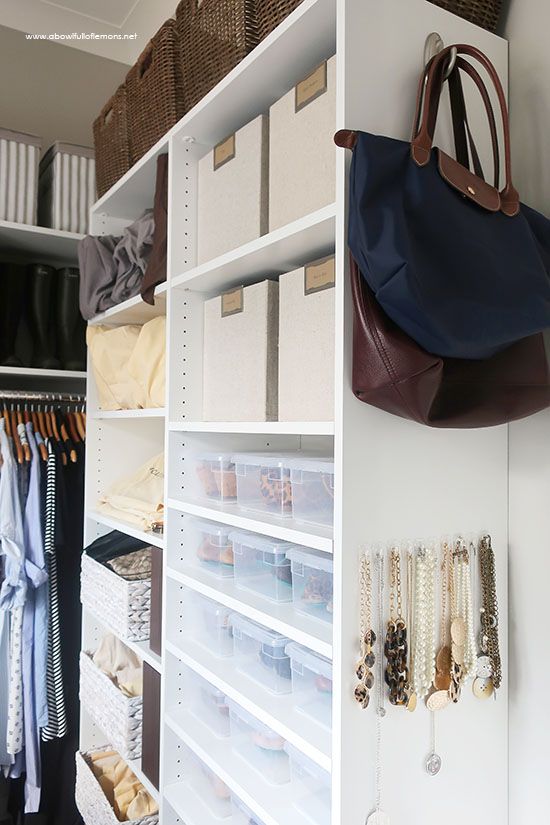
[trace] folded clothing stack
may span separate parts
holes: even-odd
[[[164,453],[160,453],[146,462],[135,472],[111,485],[107,491],[102,495],[98,503],[97,508],[101,513],[136,526],[141,530],[148,531],[162,532],[164,516]]]
[[[143,665],[138,656],[113,634],[107,633],[103,637],[93,657],[94,664],[113,681],[124,695],[129,698],[143,696]]]
[[[117,818],[121,822],[133,821],[158,813],[158,805],[145,789],[126,763],[116,751],[99,751],[88,756],[90,766],[113,810]]]

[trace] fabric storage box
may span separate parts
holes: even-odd
[[[92,654],[81,650],[80,657],[80,701],[95,723],[111,741],[114,747],[124,758],[133,760],[141,757],[142,745],[143,696],[128,698],[105,672],[99,669],[93,661]]]
[[[212,600],[195,592],[188,591],[184,603],[184,625],[187,634],[217,657],[225,657],[233,655],[233,638],[231,628],[231,610]]]
[[[185,779],[185,784],[189,786],[201,800],[215,819],[225,820],[231,816],[231,793],[226,784],[189,748],[182,744],[179,750],[179,756],[181,760],[182,774]]]
[[[267,211],[268,207],[268,117],[259,116],[223,141],[201,159],[198,165],[198,225],[197,236],[198,264],[203,263],[258,238],[268,231]]]
[[[204,725],[219,738],[229,737],[230,732],[230,721],[229,710],[225,695],[211,684],[189,668],[185,668],[184,675],[184,697],[190,712]]]
[[[241,588],[253,591],[268,599],[278,602],[287,602],[292,600],[291,560],[287,558],[287,551],[295,545],[244,531],[235,531],[230,534],[233,549],[235,578],[236,585]]]
[[[277,419],[278,329],[278,283],[270,281],[265,281],[250,286],[230,291],[221,296],[205,301],[204,308],[203,412],[203,419],[207,421],[269,421]]]
[[[285,646],[289,640],[277,633],[239,614],[234,613],[231,617],[235,654],[239,671],[249,678],[259,683],[272,693],[277,694],[285,694],[291,691],[291,681],[290,660],[285,651]]]
[[[292,494],[289,465],[290,457],[276,454],[243,453],[233,456],[237,480],[237,499],[239,506],[244,509],[260,512],[266,512],[283,517],[290,517],[292,513]]]
[[[40,225],[60,230],[83,234],[88,233],[89,211],[96,199],[95,168],[95,153],[93,149],[71,144],[56,142],[48,150],[41,160],[39,167],[38,202],[38,220]]]
[[[228,700],[230,716],[231,742],[233,752],[243,759],[251,769],[256,771],[269,783],[273,785],[282,785],[290,781],[290,776],[288,756],[284,749],[285,739],[245,710],[232,700]]]
[[[136,581],[128,581],[84,553],[81,564],[81,603],[108,626],[116,631],[116,635],[124,641],[134,642],[148,640],[150,632],[150,616],[151,582],[149,578]]]
[[[196,474],[199,483],[197,497],[216,501],[221,503],[232,502],[236,500],[237,491],[236,484],[235,469],[231,454],[205,453],[195,457]]]
[[[36,225],[37,209],[38,173],[41,145],[41,139],[35,136],[0,128],[0,220]]]
[[[336,156],[333,138],[336,122],[336,58],[332,57],[313,71],[270,108],[269,207],[269,229],[272,231],[334,202],[335,198]]]
[[[323,526],[333,524],[334,506],[334,461],[330,459],[317,459],[306,457],[299,457],[289,461],[292,490],[292,506],[293,516],[297,521]]]
[[[76,779],[75,796],[77,807],[86,825],[117,825],[120,821],[117,817],[87,760],[88,755],[100,751],[111,751],[111,747],[105,747],[86,753],[76,752]],[[125,820],[132,825],[158,825],[160,817],[156,814],[143,817],[139,819]]]
[[[280,276],[279,283],[279,379],[278,396],[280,421],[334,421],[335,331],[335,256],[331,256]]]
[[[240,799],[233,795],[232,798],[232,816],[231,825],[265,825],[265,822],[250,810]]]
[[[324,727],[330,729],[332,722],[332,662],[324,657],[295,642],[291,642],[286,646],[285,651],[290,657],[291,663],[293,694],[296,708]]]
[[[197,564],[203,569],[220,578],[234,577],[234,565],[233,544],[230,536],[231,528],[217,523],[199,519],[190,519],[186,531],[185,544],[188,549],[187,557],[190,564]]]
[[[309,825],[331,825],[331,779],[330,774],[287,742],[285,748],[290,760],[293,804]]]
[[[287,555],[291,563],[294,608],[300,612],[328,622],[332,622],[333,612],[333,559],[327,554],[295,546],[288,551]]]
[[[93,124],[94,145],[95,151],[97,196],[102,197],[131,167],[127,115],[127,100],[126,85],[122,84],[104,106]]]

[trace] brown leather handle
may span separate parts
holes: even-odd
[[[415,120],[415,133],[417,123],[420,122],[418,133],[413,135],[411,142],[411,153],[414,160],[419,166],[424,166],[429,162],[433,143],[433,131],[435,123],[433,112],[437,115],[443,82],[444,69],[452,47],[447,47],[434,57],[428,68],[428,77],[424,93],[424,74],[421,78],[417,99],[417,108]],[[501,210],[504,214],[511,216],[517,215],[519,211],[519,196],[512,182],[510,136],[508,110],[503,88],[495,67],[485,54],[475,47],[461,43],[455,47],[459,55],[466,55],[480,62],[487,72],[495,88],[501,111],[504,137],[505,183],[504,189],[500,192]]]

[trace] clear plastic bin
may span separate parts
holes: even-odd
[[[306,825],[331,825],[331,779],[330,774],[287,742],[284,747],[290,758],[290,765],[292,788],[293,805],[305,819]]]
[[[195,457],[196,467],[196,474],[198,481],[198,498],[224,503],[233,502],[237,499],[237,486],[235,472],[235,467],[230,454],[205,453]]]
[[[189,591],[184,602],[184,618],[186,633],[189,637],[206,648],[214,655],[220,657],[233,656],[233,638],[231,626],[231,611],[222,605],[198,593]]]
[[[238,505],[244,509],[263,513],[267,512],[280,517],[292,517],[292,491],[288,464],[291,457],[278,454],[265,454],[247,453],[233,456],[237,482],[237,497]]]
[[[252,770],[256,771],[268,782],[274,785],[282,785],[290,781],[289,759],[284,747],[286,740],[270,728],[262,723],[232,700],[228,700],[230,714],[231,742],[233,751],[246,761]]]
[[[238,587],[253,591],[270,600],[280,602],[288,602],[292,600],[292,587],[291,564],[286,552],[295,545],[247,532],[236,531],[231,533],[229,537],[233,547],[234,558],[235,580]]]
[[[292,504],[293,516],[297,521],[323,526],[333,526],[334,496],[334,463],[333,459],[298,457],[288,462],[292,487]]]
[[[204,803],[214,818],[224,820],[230,817],[232,812],[231,805],[231,792],[225,783],[187,747],[182,744],[180,752],[184,778],[187,784],[191,787]]]
[[[324,657],[292,641],[286,646],[285,651],[291,658],[291,663],[293,694],[296,708],[325,728],[331,729],[332,719],[332,662]]]
[[[233,794],[232,799],[232,816],[231,825],[265,825],[264,821],[255,814],[237,797]]]
[[[294,606],[296,610],[324,621],[332,622],[333,616],[333,558],[327,554],[297,547],[293,547],[286,553],[291,562],[293,595]]]
[[[285,647],[289,640],[277,633],[239,614],[234,614],[230,617],[233,628],[234,647],[238,670],[247,677],[259,683],[274,694],[285,694],[292,691],[291,677],[290,660],[285,651]]]
[[[215,735],[220,738],[228,737],[230,733],[230,720],[229,709],[225,695],[214,686],[190,669],[186,668],[184,676],[184,698],[190,712]]]
[[[203,569],[220,578],[232,577],[234,573],[234,564],[233,545],[230,537],[231,529],[221,524],[199,519],[190,519],[186,533],[186,545],[189,549],[188,556],[191,563],[195,562]]]

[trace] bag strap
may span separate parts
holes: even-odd
[[[444,67],[447,63],[452,47],[447,47],[434,57],[429,65],[427,81],[424,85],[424,74],[421,78],[417,98],[417,108],[415,120],[415,128],[411,142],[411,156],[418,166],[426,166],[430,160],[436,121],[444,78]],[[512,182],[510,135],[508,111],[504,91],[497,72],[491,61],[478,48],[463,44],[455,47],[459,55],[466,55],[478,61],[486,70],[496,91],[501,111],[504,137],[505,187],[500,193],[501,211],[508,216],[516,216],[519,211],[519,195]],[[469,69],[463,69],[469,73]]]

